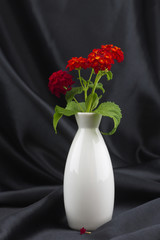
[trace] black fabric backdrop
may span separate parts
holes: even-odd
[[[12,1],[0,0],[0,131],[0,240],[70,240],[74,239],[109,240],[160,240],[160,102],[160,0],[154,0],[58,0],[16,0]],[[112,136],[104,136],[113,162],[116,189],[115,208],[112,221],[104,225],[89,235],[82,235],[78,232],[68,228],[64,211],[62,186],[63,182],[63,172],[68,151],[77,128],[74,117],[62,118],[58,127],[58,135],[53,134],[52,117],[56,103],[64,107],[65,101],[63,97],[58,99],[48,91],[48,78],[52,72],[65,68],[67,61],[74,56],[81,56],[86,57],[93,48],[98,48],[103,44],[112,44],[122,48],[125,54],[125,59],[123,63],[115,64],[112,69],[114,76],[113,80],[105,83],[106,92],[104,98],[120,105],[123,114],[123,118],[116,134]],[[108,131],[112,126],[110,119],[103,119],[100,129]]]

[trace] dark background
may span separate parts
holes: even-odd
[[[0,0],[0,154],[0,240],[76,240],[81,239],[104,240],[160,240],[160,234],[160,93],[160,0],[39,0]],[[106,90],[103,100],[113,101],[121,106],[123,117],[121,123],[115,135],[104,137],[110,153],[114,169],[116,189],[115,209],[112,221],[88,235],[81,236],[79,232],[68,228],[64,211],[62,186],[63,182],[63,173],[67,154],[77,128],[74,117],[62,118],[58,126],[58,136],[53,133],[52,118],[56,104],[64,106],[65,102],[63,97],[58,99],[48,91],[48,78],[53,72],[61,69],[65,70],[66,63],[71,57],[80,56],[86,57],[93,48],[98,48],[103,44],[113,44],[118,46],[124,51],[125,57],[124,62],[115,64],[112,69],[114,76],[112,81],[104,83]],[[106,132],[113,126],[108,118],[102,120],[101,129]]]

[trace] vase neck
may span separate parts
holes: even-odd
[[[79,128],[98,128],[102,117],[102,115],[94,113],[84,113],[80,112],[76,114],[75,117]]]

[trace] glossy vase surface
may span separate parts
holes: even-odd
[[[66,163],[64,175],[64,202],[66,214],[69,226],[73,229],[79,230],[83,227],[89,230],[94,230],[96,229],[105,223],[111,220],[113,212],[114,202],[114,181],[113,170],[109,153],[107,147],[101,134],[99,130],[99,126],[101,119],[101,115],[93,113],[77,113],[75,117],[78,125],[78,130],[74,138],[69,151]]]

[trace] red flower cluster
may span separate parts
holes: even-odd
[[[64,94],[65,95],[67,91],[70,91],[71,89],[71,85],[75,82],[71,79],[73,79],[73,76],[72,76],[68,73],[65,71],[60,70],[56,72],[55,72],[49,77],[49,81],[48,86],[51,92],[58,97],[60,97],[60,94]]]
[[[67,69],[68,67],[70,72],[71,71],[75,69],[79,69],[83,68],[84,69],[89,68],[93,68],[96,74],[99,70],[103,70],[107,69],[110,70],[112,65],[113,63],[114,65],[114,59],[115,59],[119,62],[123,61],[124,59],[124,55],[121,49],[115,46],[111,45],[102,45],[100,49],[94,49],[88,56],[88,58],[86,58],[78,57],[80,58],[74,57],[68,61]]]
[[[107,69],[110,70],[111,68],[111,64],[114,64],[114,60],[111,53],[109,52],[106,53],[103,49],[94,49],[88,56],[88,62],[90,63],[90,67],[94,69],[95,73],[98,73],[99,70],[103,70]]]
[[[102,45],[100,49],[93,49],[93,51],[89,54],[87,58],[79,57],[74,57],[69,60],[67,66],[65,67],[70,69],[68,70],[71,71],[77,69],[82,69],[93,68],[96,74],[101,70],[106,70],[104,69],[110,70],[112,65],[113,63],[114,65],[114,59],[115,59],[119,62],[123,61],[124,59],[124,55],[121,49],[115,46],[111,45]],[[66,94],[66,92],[71,90],[71,85],[74,83],[72,79],[74,77],[65,71],[59,70],[61,71],[54,72],[49,78],[49,82],[48,86],[51,92],[58,97],[60,97],[60,94]]]
[[[77,58],[79,57],[75,57],[71,58],[68,62],[68,65],[65,67],[70,69],[68,70],[71,71],[77,69],[82,69],[80,68],[87,69],[88,67],[88,63],[86,58],[81,57]]]
[[[112,44],[110,45],[102,45],[101,48],[102,49],[108,52],[111,52],[113,57],[113,58],[117,60],[117,62],[122,62],[124,59],[124,54],[122,50],[118,47],[117,46],[113,46]]]

